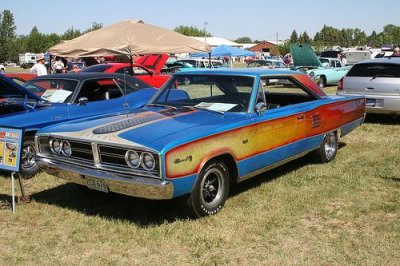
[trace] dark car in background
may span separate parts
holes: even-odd
[[[120,74],[90,73],[76,74],[71,73],[67,74],[58,74],[41,76],[30,80],[23,87],[0,74],[0,127],[16,127],[24,129],[25,133],[21,158],[21,173],[26,176],[31,176],[39,170],[35,160],[36,149],[34,144],[33,137],[37,130],[48,125],[80,118],[105,114],[121,112],[142,107],[152,96],[156,92],[155,88],[140,80],[131,76]]]
[[[374,59],[355,64],[345,76],[341,80],[339,84],[337,94],[340,95],[361,95],[366,97],[366,112],[368,113],[389,114],[395,116],[400,116],[400,58],[396,58],[386,58]]]

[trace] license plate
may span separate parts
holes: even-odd
[[[108,187],[106,184],[104,180],[90,177],[86,177],[86,183],[87,187],[91,189],[108,193],[109,191]]]
[[[368,99],[367,97],[366,102],[366,106],[373,107],[376,105],[376,99]]]

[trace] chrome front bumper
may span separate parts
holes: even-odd
[[[171,182],[158,180],[137,176],[128,175],[126,176],[120,174],[98,169],[87,168],[82,166],[73,165],[51,159],[45,157],[37,156],[36,159],[38,165],[47,173],[77,184],[86,186],[86,177],[98,178],[104,181],[108,187],[109,191],[130,196],[151,199],[169,199],[173,198],[173,185]]]

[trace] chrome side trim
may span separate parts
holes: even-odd
[[[149,199],[169,199],[173,198],[174,187],[172,182],[168,181],[164,181],[133,175],[118,173],[114,173],[99,169],[91,169],[83,166],[71,165],[60,161],[42,157],[37,155],[37,163],[47,173],[77,184],[86,186],[86,177],[98,178],[104,181],[108,187],[109,191],[125,195]]]

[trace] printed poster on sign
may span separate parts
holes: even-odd
[[[23,134],[23,130],[14,128],[6,128],[0,127],[0,169],[5,170],[19,172],[21,152]]]

